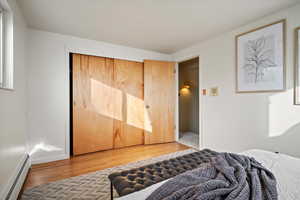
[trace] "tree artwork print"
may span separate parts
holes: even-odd
[[[285,21],[280,21],[280,22],[257,29],[240,35],[236,37],[236,51],[237,59],[236,57],[237,83],[237,92],[259,92],[280,91],[284,90],[285,85],[284,82],[284,25]]]

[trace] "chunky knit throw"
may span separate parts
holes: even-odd
[[[269,170],[265,168],[253,158],[241,155],[228,153],[220,153],[219,155],[213,158],[210,163],[198,166],[199,168],[189,171],[175,177],[164,184],[151,194],[146,200],[277,200],[278,196],[276,186],[276,180],[273,174]]]

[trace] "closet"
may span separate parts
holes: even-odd
[[[77,54],[71,54],[72,90],[72,124],[71,138],[73,155],[77,155],[104,150],[144,144],[150,144],[170,142],[174,141],[174,128],[175,90],[174,68],[175,64],[171,62],[155,61],[146,60],[145,62],[139,62]]]

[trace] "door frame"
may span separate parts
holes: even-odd
[[[178,97],[179,91],[179,64],[185,61],[187,61],[193,59],[198,58],[198,62],[199,74],[198,73],[199,81],[198,80],[199,88],[199,108],[198,112],[199,116],[199,138],[198,149],[202,149],[203,147],[203,118],[202,99],[202,92],[201,94],[202,87],[201,64],[200,55],[196,55],[196,56],[187,57],[183,59],[178,60],[174,61],[176,62],[175,69],[176,67],[175,81],[176,87],[175,85],[176,90],[176,94],[175,111],[175,123],[176,127],[175,132],[175,138],[178,143],[180,143],[179,140],[179,95]]]
[[[105,57],[117,59],[122,59],[131,61],[144,62],[145,59],[151,59],[156,60],[155,56],[152,57],[154,58],[147,58],[147,56],[141,55],[133,56],[130,54],[119,55],[121,54],[117,52],[119,51],[113,51],[113,49],[109,50],[105,50],[101,48],[97,48],[93,47],[93,48],[90,47],[86,48],[70,45],[65,45],[64,48],[65,61],[66,73],[66,80],[67,84],[65,86],[66,91],[69,91],[64,94],[67,96],[63,97],[66,99],[65,105],[67,108],[65,126],[65,145],[64,154],[56,156],[53,158],[46,160],[48,161],[68,159],[72,156],[70,151],[71,147],[70,141],[71,129],[71,123],[70,123],[72,119],[70,114],[71,110],[70,99],[70,92],[71,88],[70,81],[70,74],[71,76],[70,66],[71,62],[70,61],[70,53],[79,54],[94,56]],[[171,58],[161,59],[157,58],[157,60],[175,62],[175,68],[177,65],[176,61],[170,57]],[[176,118],[176,106],[175,108],[175,120]],[[177,101],[176,99],[175,106]],[[177,125],[175,121],[176,126],[177,128]]]

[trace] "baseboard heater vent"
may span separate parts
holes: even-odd
[[[17,185],[20,180],[19,180],[21,176],[24,171],[26,165],[29,161],[29,156],[27,153],[26,158],[23,164],[22,165],[22,166],[17,175],[8,193],[5,199],[6,200],[11,200],[11,197],[13,193],[16,188]]]

